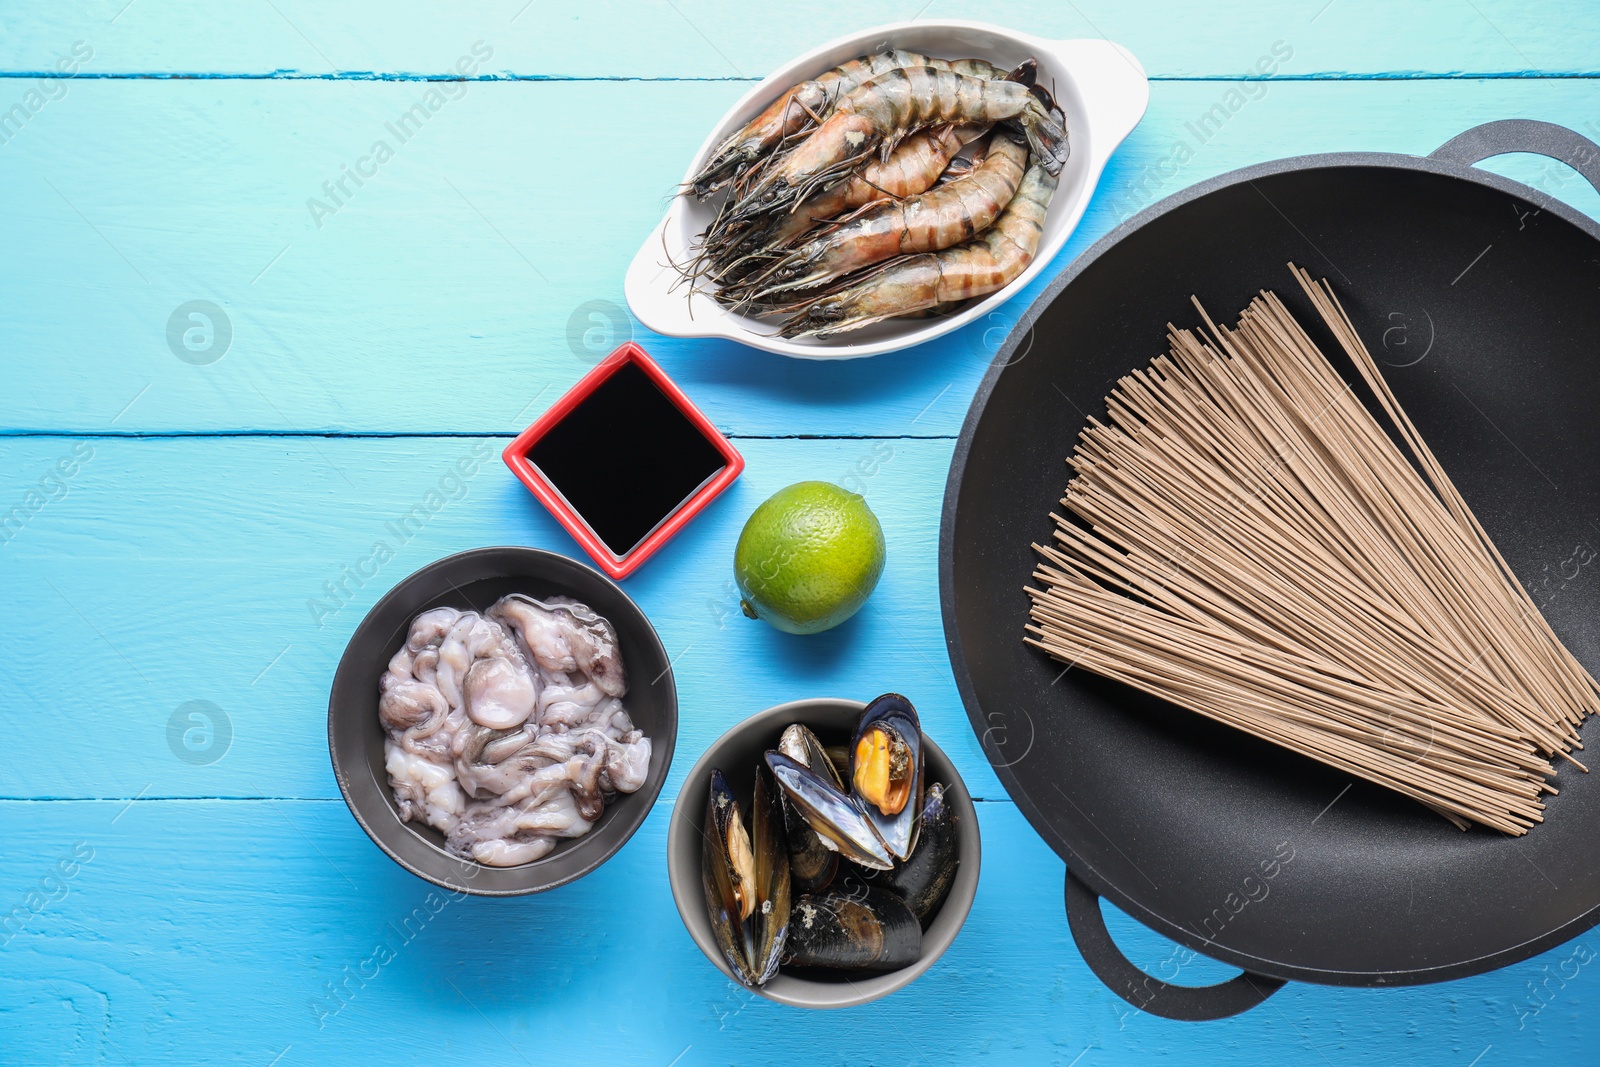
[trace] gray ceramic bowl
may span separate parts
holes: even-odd
[[[434,562],[401,581],[374,606],[353,634],[337,669],[329,702],[328,739],[333,768],[346,803],[362,828],[383,851],[408,871],[445,888],[479,895],[506,896],[545,891],[584,876],[615,854],[640,826],[659,795],[673,756],[677,729],[677,698],[669,659],[647,617],[618,585],[589,566],[551,552],[521,547],[494,547],[463,552]],[[648,778],[641,790],[616,797],[587,835],[561,842],[550,854],[532,863],[503,868],[485,866],[449,855],[439,832],[423,824],[401,822],[384,767],[384,733],[377,714],[379,680],[419,612],[440,606],[482,611],[510,591],[536,596],[565,595],[577,598],[610,620],[617,632],[629,686],[623,701],[633,722],[653,740]]]
[[[824,738],[849,736],[864,705],[857,701],[821,698],[785,703],[749,717],[713,743],[689,773],[675,807],[668,838],[668,876],[680,917],[697,946],[726,976],[736,981],[714,943],[701,878],[704,817],[711,770],[722,769],[737,790],[748,787],[758,760],[775,746],[784,727],[801,722]],[[949,894],[923,935],[922,954],[915,963],[895,971],[831,980],[804,978],[782,972],[754,992],[770,1000],[803,1008],[834,1008],[866,1004],[906,986],[931,967],[954,940],[970,910],[978,883],[981,852],[976,813],[969,793],[950,759],[925,735],[927,758],[926,782],[944,782],[948,801],[958,821],[960,866]]]

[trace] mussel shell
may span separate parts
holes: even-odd
[[[909,749],[912,763],[912,782],[909,800],[897,815],[886,816],[870,803],[861,802],[860,806],[893,857],[903,861],[911,855],[917,843],[925,762],[919,716],[910,701],[900,694],[888,693],[873,700],[861,713],[851,745],[852,758],[864,734],[873,729],[881,729],[902,740]],[[854,781],[854,766],[850,778]]]
[[[833,771],[835,776],[842,784],[845,777],[849,775],[851,767],[851,747],[848,743],[825,746],[824,753],[828,758],[830,767]]]
[[[743,920],[737,889],[739,878],[731,859],[728,844],[730,830],[740,825],[740,808],[721,770],[711,772],[706,816],[703,831],[706,844],[702,851],[702,880],[714,939],[721,954],[739,980],[748,985],[757,984],[750,962],[749,926]]]
[[[764,984],[778,971],[791,917],[791,873],[781,796],[768,768],[758,764],[752,806],[752,846],[755,872],[756,906],[749,919],[750,971],[756,985]]]
[[[780,752],[769,751],[765,758],[787,800],[817,834],[822,843],[863,867],[888,871],[893,865],[893,860],[865,811],[855,798],[836,787],[828,777],[817,774],[804,765]]]
[[[731,835],[744,835],[740,808],[721,770],[712,771],[705,828],[706,845],[702,852],[702,878],[715,942],[737,978],[748,986],[760,986],[778,971],[790,920],[791,883],[780,793],[766,768],[758,764],[753,800],[748,874],[741,876],[729,845]],[[753,902],[748,917],[743,916],[741,892]]]
[[[796,723],[786,728],[781,736],[777,747],[778,751],[814,771],[826,774],[837,789],[843,792],[849,791],[829,753],[814,733],[804,725]]]
[[[862,877],[871,885],[893,892],[905,901],[925,927],[942,904],[954,881],[959,865],[958,818],[946,800],[943,785],[936,783],[927,787],[920,815],[918,842],[910,857],[889,872],[863,872]]]
[[[795,898],[784,963],[795,966],[832,968],[847,970],[889,970],[916,962],[921,952],[922,927],[908,905],[893,894],[871,888],[852,893],[833,890]]]
[[[838,871],[840,861],[838,852],[824,844],[783,791],[779,788],[789,850],[791,883],[795,893],[815,892],[830,884]],[[783,732],[777,750],[809,768],[818,765],[817,755],[822,752],[822,746],[813,733],[803,725],[793,724]],[[821,764],[832,769],[823,753]],[[843,792],[843,783],[836,780],[836,784]]]
[[[792,804],[785,799],[783,807],[786,829],[790,843],[789,855],[791,884],[795,893],[806,893],[818,891],[832,883],[840,868],[840,857],[838,852],[826,846]]]

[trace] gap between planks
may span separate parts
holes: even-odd
[[[88,432],[68,431],[14,430],[0,432],[0,440],[37,438],[46,439],[101,439],[116,440],[163,439],[297,438],[314,439],[397,440],[418,439],[473,440],[493,438],[514,440],[521,431],[403,432],[362,431],[358,432],[265,430],[255,431],[162,431]],[[931,440],[957,440],[958,434],[754,434],[724,433],[725,437],[735,440]]]
[[[348,71],[318,72],[293,70],[218,72],[111,71],[66,73],[50,69],[0,71],[0,79],[40,79],[126,81],[197,81],[472,82],[626,83],[631,82],[758,83],[759,77],[721,76],[523,74],[506,72],[468,77],[450,73]],[[1362,72],[1330,71],[1265,75],[1246,72],[1203,75],[1149,75],[1147,81],[1165,83],[1252,82],[1419,81],[1529,80],[1589,80],[1600,78],[1600,70],[1550,71],[1414,71]]]
[[[12,796],[0,796],[0,804],[12,803],[23,804],[101,804],[118,803],[122,804],[175,803],[271,803],[275,802],[345,804],[343,797],[251,796],[244,795],[226,796],[192,796],[170,795],[172,796],[100,797],[50,796],[44,797]],[[1010,797],[974,797],[972,803],[1007,804],[1015,805]],[[663,796],[658,799],[658,804],[675,805],[677,798]]]

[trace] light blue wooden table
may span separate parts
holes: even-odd
[[[1189,183],[1270,157],[1350,148],[1425,153],[1464,128],[1497,117],[1537,117],[1600,135],[1600,13],[1591,0],[1454,0],[1402,6],[1377,0],[1101,0],[847,5],[511,0],[465,6],[295,0],[7,0],[0,19],[0,596],[9,624],[0,670],[0,1064],[587,1064],[664,1066],[708,1063],[1415,1064],[1461,1067],[1600,1063],[1600,932],[1489,976],[1388,992],[1291,986],[1247,1016],[1205,1025],[1172,1023],[1130,1011],[1089,973],[1070,943],[1061,907],[1062,868],[1005,797],[969,730],[950,675],[936,605],[937,516],[954,436],[989,355],[1032,293],[1120,218]],[[678,762],[650,821],[613,861],[581,882],[536,898],[449,901],[384,858],[345,811],[325,757],[325,697],[337,657],[365,609],[411,569],[465,547],[510,543],[579,550],[495,460],[460,482],[447,473],[460,457],[491,453],[630,333],[653,353],[748,456],[744,478],[629,583],[674,657],[683,706]],[[1150,113],[1114,159],[1076,237],[1004,314],[914,351],[831,367],[647,334],[621,308],[622,271],[708,127],[749,83],[800,49],[857,27],[920,15],[983,18],[1053,37],[1110,36],[1138,54],[1153,79]],[[863,1009],[816,1015],[769,1004],[728,983],[696,950],[679,923],[666,884],[662,841],[683,774],[708,742],[751,711],[804,695],[870,696],[892,686],[913,695],[980,802],[985,859],[977,904],[953,949],[911,988]],[[749,509],[782,484],[854,476],[885,526],[890,565],[860,617],[826,636],[797,641],[739,617],[731,580],[732,544]],[[1228,974],[1113,915],[1112,929],[1135,962],[1187,983]],[[1600,197],[1561,165],[1512,156],[1489,165],[1598,215]],[[396,117],[428,97],[431,118],[371,175],[329,195]],[[391,518],[431,499],[438,510],[375,574],[354,580]],[[1244,101],[1201,143],[1186,124],[1220,101]],[[215,331],[182,337],[192,300],[216,305]],[[1272,78],[1253,73],[1274,47],[1292,53]]]

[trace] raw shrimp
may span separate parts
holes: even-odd
[[[909,136],[898,145],[887,161],[873,160],[841,182],[813,194],[789,213],[746,225],[740,238],[731,240],[713,226],[704,236],[703,245],[712,250],[713,276],[724,283],[766,263],[765,257],[781,252],[818,225],[848,211],[879,200],[917,195],[934,185],[962,148],[988,131],[988,126],[947,124]]]
[[[892,70],[860,86],[839,102],[831,116],[796,148],[763,172],[731,209],[730,220],[737,221],[787,210],[816,190],[840,179],[874,149],[885,160],[901,139],[915,131],[946,122],[993,124],[1010,119],[1019,121],[1041,166],[1057,175],[1067,154],[1067,134],[1051,112],[1048,93],[1017,81],[978,79],[948,70],[921,66]]]
[[[944,251],[904,257],[885,264],[815,300],[808,299],[784,325],[781,332],[786,337],[826,337],[894,317],[922,311],[944,303],[986,295],[1003,287],[1023,272],[1036,254],[1046,213],[1059,179],[1040,161],[1030,165],[1009,205],[990,229],[974,239]]]
[[[1003,77],[1004,73],[985,61],[975,59],[947,61],[901,50],[893,50],[855,58],[814,78],[791,87],[748,123],[725,139],[688,183],[701,201],[735,180],[759,160],[773,152],[786,139],[827,118],[836,102],[865,82],[889,70],[912,66],[933,66],[985,78]]]
[[[845,274],[899,255],[938,251],[971,239],[989,228],[1015,195],[1028,163],[1028,146],[1002,130],[992,135],[982,164],[962,178],[909,199],[872,204],[797,248],[753,279],[751,300],[757,304],[790,290],[820,286]]]
[[[825,219],[878,200],[916,195],[931,187],[965,146],[983,136],[990,128],[983,124],[948,124],[905,137],[886,161],[872,160],[862,170],[799,204],[793,214],[808,214],[815,219]]]
[[[982,163],[986,153],[986,147],[979,146],[977,151],[965,150],[952,159],[930,188],[939,188],[953,181],[966,177]]]

